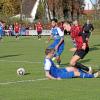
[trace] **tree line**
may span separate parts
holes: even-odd
[[[49,21],[52,17],[55,17],[59,19],[68,19],[72,20],[76,18],[76,19],[80,19],[78,18],[83,14],[84,4],[84,0],[40,0],[40,4],[38,8],[36,16],[39,16],[36,18],[43,18],[45,15],[45,19],[46,17]],[[27,3],[23,3],[26,1],[28,1],[26,0],[0,0],[0,19],[5,17],[3,17],[4,15],[7,19],[8,18],[15,15],[22,13],[23,13],[26,15],[29,15],[24,12],[28,10],[26,7]],[[29,0],[30,1],[34,2],[35,4],[36,0]],[[34,7],[34,4],[30,5],[32,6],[33,5]],[[21,8],[25,8],[24,10]],[[31,11],[27,11],[29,12]]]
[[[54,17],[66,19],[67,18],[68,19],[72,19],[73,20],[75,18],[79,19],[79,17],[82,13],[84,8],[83,9],[84,2],[83,1],[85,0],[46,0],[44,1],[48,8],[48,13],[50,20],[52,15]]]

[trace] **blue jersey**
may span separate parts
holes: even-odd
[[[0,26],[0,34],[1,36],[3,32],[3,28],[1,24]]]
[[[55,27],[51,29],[51,34],[54,40],[54,42],[48,47],[51,48],[55,48],[59,43],[62,37],[63,38],[64,38],[64,34],[59,27]],[[64,49],[64,40],[60,45],[57,51],[56,52],[55,56],[60,56],[62,53]]]
[[[49,71],[49,74],[54,77],[57,78],[70,78],[74,77],[74,72],[68,72],[67,69],[63,68],[57,68],[56,66],[51,59],[45,58],[44,65],[44,69],[45,71]]]
[[[59,27],[55,27],[51,29],[51,33],[53,37],[54,40],[60,40],[62,36],[63,38],[64,34]]]
[[[57,78],[58,76],[58,72],[60,71],[55,65],[51,59],[45,58],[44,63],[44,70],[49,71],[49,74],[54,77]]]
[[[2,38],[3,32],[3,28],[1,24],[0,25],[0,40]]]

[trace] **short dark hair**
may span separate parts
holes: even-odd
[[[51,51],[55,51],[55,49],[53,48],[46,48],[45,53],[45,55],[49,55],[47,54],[53,52]]]
[[[55,18],[53,18],[52,20],[51,18],[51,23],[53,21],[57,23],[59,21]]]

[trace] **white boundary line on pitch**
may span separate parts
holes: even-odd
[[[40,81],[47,80],[47,78],[40,78],[40,79],[28,80],[15,81],[2,82],[1,81],[0,85],[6,85],[19,83],[32,82]]]
[[[37,62],[25,61],[15,61],[11,60],[13,61],[7,60],[0,60],[0,62],[9,62],[16,63],[14,62],[19,63],[40,63],[42,62]]]

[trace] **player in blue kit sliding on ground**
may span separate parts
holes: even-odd
[[[64,34],[61,30],[57,25],[57,19],[52,19],[51,22],[52,27],[51,31],[51,35],[49,39],[48,40],[49,42],[52,37],[54,41],[49,47],[50,48],[54,48],[56,52],[55,51],[55,55],[54,55],[57,61],[57,64],[60,65],[61,59],[60,60],[60,55],[61,55],[64,49]]]
[[[45,76],[49,79],[62,79],[73,78],[77,77],[82,78],[95,78],[100,76],[100,71],[97,72],[93,74],[88,74],[90,73],[85,72],[82,70],[78,68],[72,67],[60,68],[56,67],[56,66],[52,60],[53,55],[54,57],[55,50],[53,49],[47,48],[45,51],[46,58],[45,56],[44,64]]]

